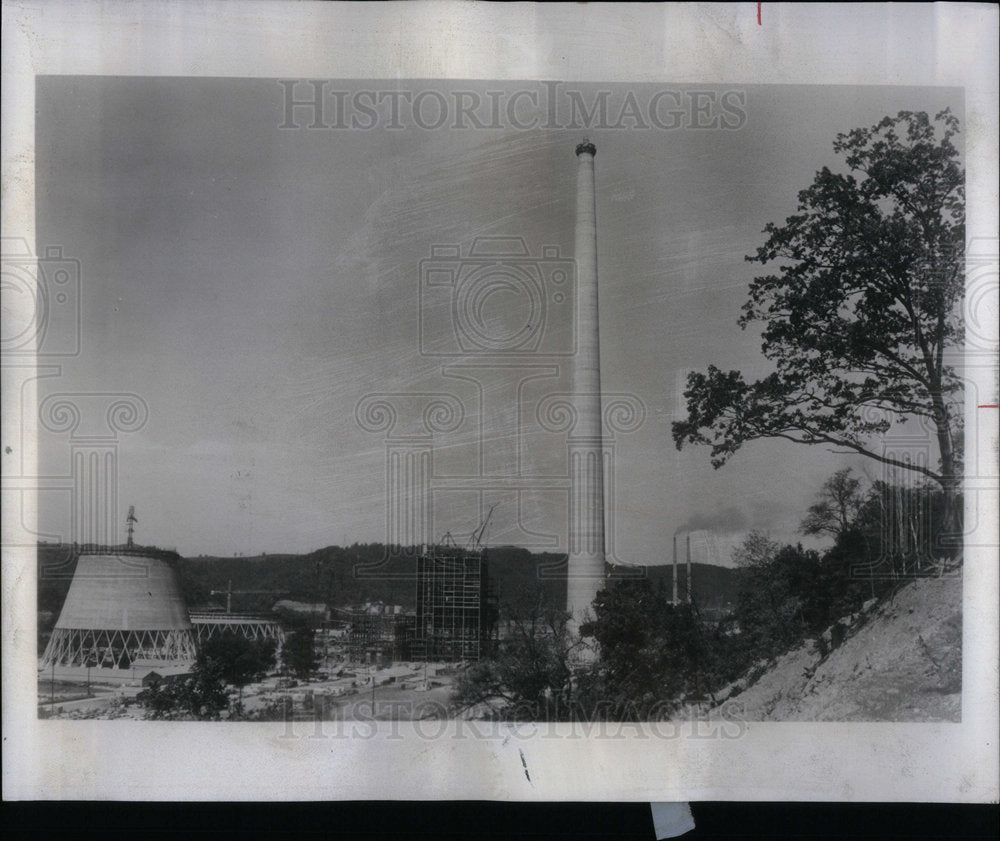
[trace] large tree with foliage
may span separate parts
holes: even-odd
[[[714,659],[705,623],[701,621],[693,604],[671,605],[664,589],[657,590],[646,578],[622,580],[598,593],[593,605],[596,618],[581,630],[598,641],[600,658],[589,690],[609,706],[608,711],[615,718],[626,717],[633,712],[642,718],[660,714],[671,705],[679,705],[683,699],[701,699],[710,688]]]
[[[767,240],[748,261],[776,265],[775,272],[754,278],[739,323],[742,328],[757,322],[763,324],[762,352],[776,370],[756,382],[747,382],[739,371],[725,372],[711,365],[706,373],[690,373],[686,390],[688,417],[672,426],[677,448],[689,443],[710,445],[713,466],[720,467],[746,442],[762,438],[780,438],[799,443],[830,445],[935,480],[949,499],[946,528],[957,527],[955,497],[961,481],[961,383],[951,354],[963,341],[961,305],[964,287],[964,173],[953,138],[959,133],[958,120],[946,109],[931,120],[926,113],[902,112],[875,125],[839,135],[833,145],[850,171],[819,170],[812,185],[799,193],[798,211],[781,225],[766,225]],[[894,425],[917,418],[930,428],[940,454],[937,466],[885,452],[879,441]]]
[[[242,691],[244,686],[263,677],[275,664],[276,645],[273,640],[251,640],[237,634],[225,633],[207,641],[200,646],[199,661],[212,664],[212,668],[219,673],[225,682],[238,688],[240,693],[240,703],[242,703]]]
[[[832,475],[824,484],[816,500],[809,508],[808,513],[800,525],[801,532],[808,535],[828,535],[836,538],[845,534],[852,526],[863,504],[865,495],[861,487],[861,480],[852,476],[850,468],[843,468]]]
[[[216,720],[228,709],[229,703],[225,681],[218,661],[200,657],[189,674],[170,680],[163,680],[145,689],[137,695],[137,699],[143,704],[146,718],[153,719]]]
[[[573,653],[579,643],[567,629],[567,614],[562,611],[545,608],[540,598],[526,615],[511,620],[509,631],[492,657],[479,661],[464,672],[457,682],[452,702],[457,712],[476,707],[492,710],[495,717],[512,720],[558,720],[572,715],[575,701],[572,677]]]
[[[826,579],[819,554],[800,545],[780,545],[758,531],[752,531],[732,555],[738,567],[739,589],[734,612],[742,631],[743,641],[750,644],[754,657],[772,656],[785,650],[808,632],[820,630],[829,617],[827,608],[832,588]]]
[[[217,719],[229,706],[229,699],[226,689],[227,684],[235,686],[240,690],[240,700],[231,713],[237,715],[242,714],[242,690],[245,685],[264,676],[274,663],[276,645],[270,640],[253,641],[234,634],[223,634],[200,645],[197,660],[190,674],[173,680],[164,680],[143,691],[139,696],[150,718],[178,718]]]
[[[297,677],[307,677],[318,669],[319,659],[315,649],[315,633],[311,628],[301,627],[288,634],[283,645],[281,655],[282,665]]]

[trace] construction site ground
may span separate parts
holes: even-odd
[[[241,697],[245,712],[253,717],[286,698],[291,700],[293,717],[297,720],[409,720],[415,718],[439,718],[446,714],[454,678],[452,670],[444,664],[409,663],[394,665],[384,669],[348,665],[339,669],[340,675],[293,680],[275,675],[244,687],[241,695],[235,688],[229,694],[234,702]],[[141,685],[105,686],[95,683],[88,690],[85,685],[72,682],[52,681],[40,677],[38,685],[39,716],[73,718],[144,718],[142,704],[129,703],[142,689]]]

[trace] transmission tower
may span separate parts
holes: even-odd
[[[135,510],[134,505],[130,505],[126,520],[127,524],[127,547],[131,549],[134,545],[134,526],[138,521],[135,515]]]

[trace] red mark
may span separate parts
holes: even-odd
[[[757,21],[758,25],[762,25],[761,15],[761,11],[762,3],[758,2],[757,5]]]
[[[985,404],[983,405],[979,405],[978,408],[992,408],[996,409],[1000,408],[1000,404]]]

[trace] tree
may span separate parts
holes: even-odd
[[[314,632],[309,628],[300,628],[287,635],[282,648],[282,664],[298,677],[306,677],[317,670],[319,659],[315,651]]]
[[[242,710],[242,689],[246,684],[263,676],[274,663],[274,642],[269,640],[254,641],[232,634],[225,634],[207,641],[200,646],[198,656],[190,675],[163,681],[145,690],[136,697],[143,702],[148,718],[161,719],[217,719],[230,704],[226,688],[227,684],[238,687],[241,694],[239,705],[232,712],[240,714]]]
[[[942,532],[948,496],[938,487],[930,483],[911,485],[899,485],[876,480],[863,500],[853,528],[865,546],[864,561],[870,575],[898,578],[922,573],[932,568],[941,569],[940,558],[935,558],[935,549],[948,541],[951,536]]]
[[[209,640],[201,645],[199,653],[199,662],[210,665],[227,683],[237,687],[240,692],[240,702],[242,705],[242,690],[245,685],[261,678],[274,666],[276,644],[271,640],[251,640],[239,635],[226,633]]]
[[[961,301],[964,290],[964,173],[952,138],[959,133],[958,120],[946,109],[931,121],[926,113],[901,112],[870,127],[839,134],[832,148],[845,159],[849,174],[835,173],[824,166],[810,187],[799,193],[798,212],[781,225],[766,225],[767,242],[746,260],[764,265],[779,260],[776,273],[755,277],[738,323],[744,329],[753,322],[763,322],[762,353],[774,366],[774,373],[749,384],[738,371],[725,372],[711,365],[707,374],[690,372],[685,393],[688,417],[672,426],[677,449],[688,443],[710,445],[713,466],[720,467],[747,441],[776,437],[798,443],[832,445],[893,467],[920,473],[941,485],[947,498],[945,529],[957,534],[961,472],[961,382],[947,352],[962,343]],[[937,443],[940,464],[936,467],[886,453],[873,440],[909,418],[929,424]]]
[[[607,713],[620,720],[632,714],[645,718],[668,705],[677,704],[686,696],[702,697],[711,682],[709,678],[714,658],[694,604],[670,605],[665,591],[656,592],[648,579],[623,579],[598,594],[594,602],[595,619],[580,630],[598,640],[600,657],[591,687],[592,694],[607,704]]]
[[[200,658],[189,675],[163,681],[140,692],[136,698],[144,705],[146,717],[151,719],[214,720],[220,718],[222,712],[227,709],[229,700],[224,679],[216,661],[210,661]]]
[[[501,641],[494,657],[474,664],[459,677],[452,701],[457,710],[462,710],[481,705],[490,708],[498,718],[512,720],[557,720],[572,716],[575,707],[572,668],[573,649],[577,643],[568,630],[566,612],[544,608],[540,599],[526,617],[512,619],[509,634]]]
[[[751,532],[740,546],[733,551],[739,571],[739,586],[735,612],[749,655],[755,659],[780,653],[803,637],[805,633],[818,630],[828,617],[829,592],[819,554],[800,546],[781,546],[758,532]]]
[[[779,544],[771,539],[763,532],[759,530],[751,530],[741,544],[734,548],[732,555],[736,567],[742,569],[764,565],[770,562],[780,548]]]
[[[861,491],[861,481],[851,476],[851,468],[845,468],[837,472],[824,483],[816,502],[810,506],[807,515],[800,525],[800,529],[803,534],[812,535],[828,534],[835,537],[845,534],[854,522],[864,501],[864,495]]]

